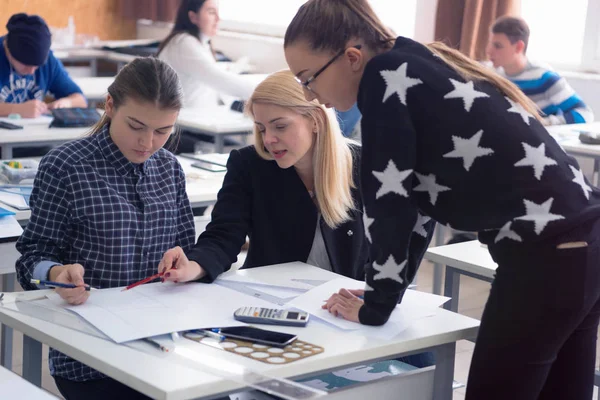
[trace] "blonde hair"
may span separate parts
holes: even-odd
[[[355,206],[351,190],[355,186],[353,180],[353,156],[348,140],[343,137],[334,112],[328,109],[314,101],[308,102],[304,96],[302,87],[295,79],[294,75],[288,69],[271,74],[262,82],[258,85],[246,104],[245,111],[254,120],[253,104],[266,104],[279,106],[293,111],[315,122],[317,128],[316,139],[313,151],[314,189],[318,207],[326,224],[333,228],[351,219],[350,212]],[[255,147],[260,157],[266,160],[273,160],[272,156],[265,150],[262,134],[255,125],[254,129]]]
[[[337,53],[345,49],[350,39],[359,39],[369,48],[377,52],[389,50],[393,45],[395,41],[393,34],[380,20],[374,12],[367,0],[309,0],[300,8],[287,29],[284,40],[284,48],[300,41],[305,41],[313,51],[329,51],[333,53]],[[467,81],[486,81],[491,83],[502,93],[540,120],[541,116],[537,107],[516,85],[499,75],[494,71],[484,66],[442,43],[436,42],[426,46]]]

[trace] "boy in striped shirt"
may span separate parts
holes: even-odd
[[[593,122],[593,114],[591,110],[574,91],[564,78],[547,66],[531,62],[526,55],[530,31],[526,22],[521,18],[506,16],[498,19],[492,26],[490,39],[487,49],[488,56],[499,73],[514,83],[529,97],[534,101],[542,113],[544,124],[549,125]]]

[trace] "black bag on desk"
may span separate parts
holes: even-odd
[[[51,110],[51,111],[54,118],[49,127],[69,128],[70,127],[89,127],[95,125],[100,119],[100,115],[95,108],[63,108]]]

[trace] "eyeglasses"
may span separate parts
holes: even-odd
[[[310,77],[303,82],[300,78],[296,77],[295,78],[299,84],[300,84],[309,91],[315,93],[309,85],[322,73],[334,62],[341,56],[344,54],[347,49],[343,49],[338,53],[331,59],[321,68]],[[354,48],[360,50],[363,45],[356,45],[349,48]]]

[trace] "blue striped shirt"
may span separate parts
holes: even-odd
[[[547,125],[582,123],[592,122],[594,118],[592,111],[577,94],[567,82],[565,78],[549,68],[541,65],[529,62],[522,72],[516,75],[506,75],[501,68],[499,72],[505,77],[517,85],[530,99],[534,101],[540,110]]]
[[[125,158],[109,135],[107,125],[97,134],[68,143],[52,150],[41,161],[30,200],[32,214],[28,224],[17,244],[17,249],[22,255],[16,263],[17,277],[22,287],[27,290],[37,289],[29,282],[32,277],[45,279],[51,265],[80,263],[85,269],[84,281],[94,287],[105,288],[124,286],[156,273],[158,264],[164,252],[174,246],[180,246],[187,251],[194,245],[195,235],[192,211],[185,189],[185,175],[175,156],[162,148],[142,164],[133,164]],[[102,374],[51,348],[49,359],[51,375],[75,381],[103,378]]]

